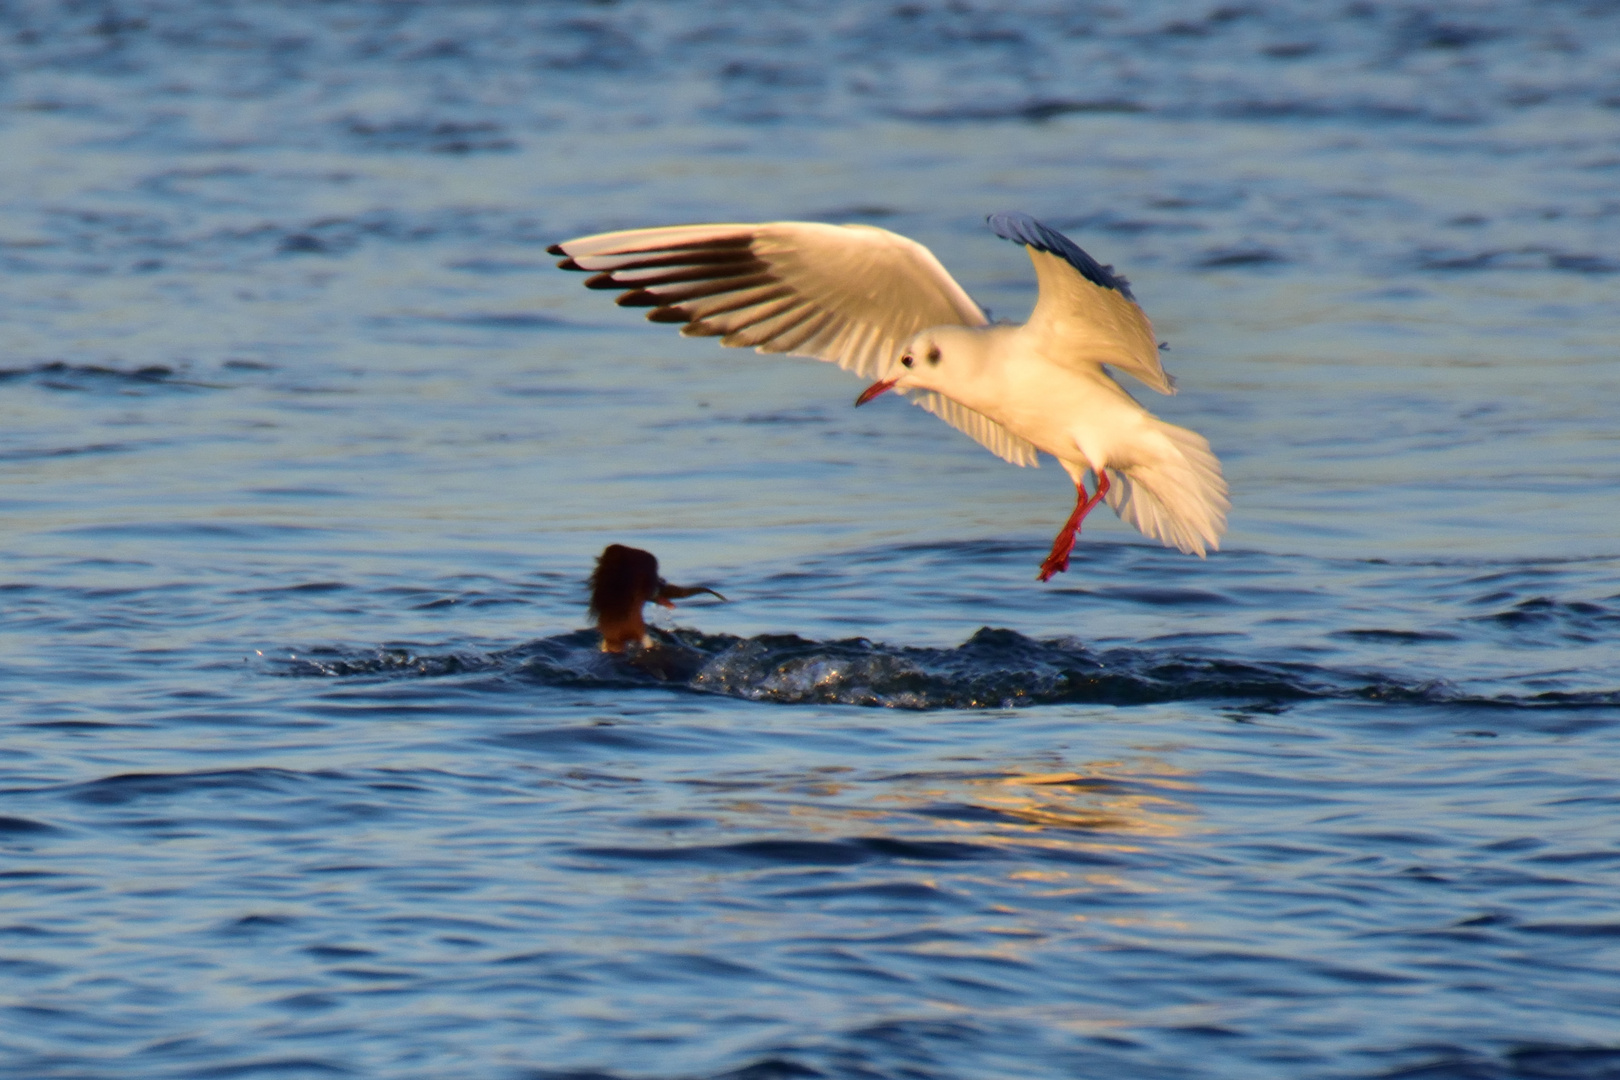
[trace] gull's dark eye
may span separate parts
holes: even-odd
[[[912,367],[914,363],[914,358],[909,354],[902,356],[900,363],[908,369]]]
[[[926,358],[931,365],[937,365],[942,357],[940,351],[937,346],[930,348]]]

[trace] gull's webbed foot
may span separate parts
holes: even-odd
[[[1076,507],[1055,539],[1051,551],[1042,564],[1038,576],[1038,581],[1045,582],[1058,573],[1068,571],[1070,557],[1085,517],[1105,496],[1110,486],[1106,472],[1099,469],[1096,474],[1098,481],[1096,493],[1088,496],[1083,484],[1077,482],[1077,500]]]
[[[1070,556],[1075,542],[1075,533],[1065,530],[1054,542],[1053,548],[1042,564],[1037,579],[1043,583],[1058,573],[1065,572],[1069,569]]]

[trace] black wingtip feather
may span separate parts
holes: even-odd
[[[552,244],[547,247],[547,252],[552,255],[565,255],[566,253],[561,244]]]
[[[992,230],[998,236],[1062,258],[1094,284],[1116,291],[1134,302],[1127,278],[1114,272],[1113,268],[1099,263],[1071,240],[1060,232],[1045,225],[1027,214],[1015,211],[990,214],[986,219]]]

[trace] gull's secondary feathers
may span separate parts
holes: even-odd
[[[719,336],[726,346],[752,346],[761,352],[790,353],[830,361],[865,378],[882,373],[898,354],[898,347],[919,330],[942,324],[982,326],[989,320],[925,246],[894,233],[871,226],[782,222],[752,225],[736,224],[695,225],[610,232],[553,245],[551,253],[567,256],[560,268],[595,272],[585,285],[595,289],[629,289],[616,300],[620,306],[652,307],[648,320],[683,324],[684,336]]]
[[[649,307],[651,321],[683,324],[683,335],[720,336],[722,344],[814,357],[878,380],[857,401],[857,405],[893,388],[1014,464],[1035,466],[1039,450],[1058,459],[1076,482],[1080,500],[1042,568],[1042,581],[1067,567],[1069,550],[1085,514],[1104,497],[1122,518],[1148,536],[1199,556],[1218,545],[1229,503],[1219,464],[1200,435],[1158,420],[1136,403],[1103,368],[1110,365],[1162,393],[1173,393],[1149,322],[1123,279],[1055,230],[1020,212],[990,216],[993,232],[1026,246],[1040,285],[1039,299],[1027,324],[994,326],[925,246],[874,226],[789,222],[676,226],[597,234],[551,246],[564,269],[592,272],[587,287],[623,290],[619,305]],[[1083,482],[1087,470],[1097,478],[1098,492],[1088,497]]]

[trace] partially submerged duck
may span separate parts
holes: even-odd
[[[675,600],[706,592],[725,602],[725,597],[707,586],[672,586],[659,576],[657,558],[647,551],[613,543],[604,549],[591,576],[589,612],[602,636],[601,651],[618,654],[634,643],[645,647],[653,644],[641,612],[648,601],[673,609]]]

